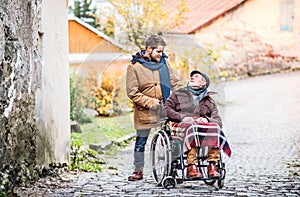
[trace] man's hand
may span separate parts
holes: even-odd
[[[182,122],[190,122],[191,123],[195,122],[194,118],[190,117],[184,117],[182,120]]]
[[[206,118],[200,117],[196,119],[196,122],[204,123],[208,123],[208,120]]]
[[[155,109],[161,109],[162,107],[162,102],[158,99],[156,99],[156,104],[154,108]]]

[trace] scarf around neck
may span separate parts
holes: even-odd
[[[195,88],[191,86],[188,83],[187,86],[187,90],[193,94],[193,95],[197,97],[194,100],[194,104],[196,107],[199,103],[204,97],[207,93],[207,87]]]
[[[145,67],[151,70],[157,70],[159,71],[161,90],[162,88],[162,92],[164,103],[169,96],[170,94],[171,85],[170,82],[170,78],[169,69],[167,65],[166,60],[167,56],[163,53],[162,57],[160,58],[160,62],[147,61],[144,59],[143,58],[140,53],[136,53],[136,55],[132,55],[132,57],[133,59],[131,61],[134,65],[137,61]],[[145,50],[143,50],[142,53],[143,56],[145,54]]]

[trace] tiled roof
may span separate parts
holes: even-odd
[[[68,15],[68,20],[71,21],[75,21],[86,28],[93,32],[97,35],[101,37],[112,44],[116,46],[125,51],[127,51],[127,49],[123,46],[118,43],[108,36],[106,35],[105,34],[94,27],[83,21],[77,17],[73,15]]]
[[[225,13],[230,10],[235,8],[247,0],[185,0],[187,7],[188,5],[189,11],[184,13],[185,25],[178,28],[171,30],[175,33],[179,33],[186,34],[193,33],[199,29]],[[179,0],[169,0],[164,2],[164,5],[163,5],[172,17],[172,13],[177,13],[177,8],[180,2]]]

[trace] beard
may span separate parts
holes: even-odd
[[[160,56],[159,58],[153,55],[152,51],[150,54],[150,60],[154,62],[160,62]]]

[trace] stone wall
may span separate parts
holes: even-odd
[[[67,25],[66,2],[57,0],[52,1],[48,0],[25,0],[21,1],[15,0],[8,1],[0,0],[0,120],[0,191],[5,191],[10,190],[18,183],[26,184],[40,176],[41,169],[51,163],[68,163],[69,147],[69,115],[68,70],[67,57]],[[61,29],[55,28],[47,33],[45,28],[57,23],[62,20],[62,25],[66,27]],[[44,10],[49,9],[51,4],[53,4],[52,14],[48,14]],[[49,107],[52,111],[56,110],[59,114],[49,113]],[[57,84],[63,85],[60,89],[56,88]],[[55,10],[54,4],[60,8]],[[58,67],[62,68],[58,71],[54,70]],[[62,46],[57,43],[63,43],[66,46]],[[52,41],[50,45],[45,44]],[[56,51],[49,54],[47,52]],[[61,122],[56,120],[61,118]],[[59,134],[64,132],[64,136]],[[57,101],[49,103],[49,101]],[[50,91],[48,87],[52,88]],[[60,40],[66,40],[62,42]]]

